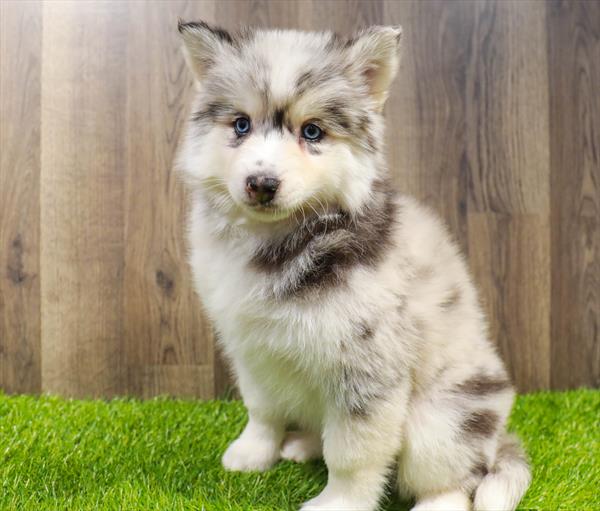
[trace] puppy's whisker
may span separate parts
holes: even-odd
[[[317,210],[315,208],[309,201],[307,204],[312,210],[315,214],[316,218],[319,218],[321,216]]]
[[[327,213],[328,215],[328,209],[323,204],[318,197],[315,197],[315,198],[321,207],[321,208],[323,211],[323,216],[325,219],[325,228],[324,235],[328,234],[327,233],[328,221]],[[326,201],[327,201],[327,199],[323,199]]]
[[[315,199],[319,204],[321,207],[323,211],[323,214],[325,214],[329,211],[328,210],[318,197],[315,197]],[[327,201],[327,199],[323,199],[326,201]]]

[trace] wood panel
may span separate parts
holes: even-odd
[[[304,13],[300,15],[300,20],[310,21],[309,25],[304,24],[301,28],[309,30],[332,30],[340,34],[347,36],[351,36],[355,31],[370,25],[380,25],[388,22],[384,17],[384,4],[382,0],[376,0],[369,2],[358,0],[345,0],[337,2],[333,1],[321,2],[312,1],[309,5],[305,6]]]
[[[548,71],[545,47],[545,5],[531,0],[478,4],[477,21],[472,41],[473,55],[470,65],[471,78],[468,82],[467,133],[467,152],[469,164],[469,197],[468,202],[469,256],[476,261],[475,254],[488,250],[489,256],[473,267],[477,282],[482,290],[485,306],[490,316],[492,333],[519,389],[532,390],[547,388],[550,376],[550,299],[549,152]],[[480,221],[482,212],[487,222],[485,228]]]
[[[138,395],[147,396],[166,393],[211,397],[214,393],[212,332],[202,316],[199,301],[191,286],[189,270],[185,260],[184,223],[187,203],[182,184],[174,173],[172,164],[178,140],[188,114],[188,101],[192,86],[192,79],[181,57],[180,40],[176,28],[178,16],[189,19],[196,15],[189,3],[174,1],[167,3],[150,3],[143,11],[134,3],[129,4],[129,17],[137,21],[129,24],[127,47],[126,169],[124,198],[125,202],[124,341],[129,376],[128,389]],[[215,4],[204,2],[201,6],[202,15],[206,16]]]
[[[550,254],[545,237],[549,230],[548,220],[537,215],[511,215],[475,212],[468,214],[469,246],[469,260],[476,282],[480,284],[480,295],[490,318],[490,336],[497,344],[519,390],[526,391],[548,388],[550,381],[550,353],[549,322],[549,268]]]
[[[311,2],[302,1],[296,2],[275,2],[263,0],[230,0],[225,2],[219,2],[218,7],[215,11],[215,16],[214,21],[218,24],[234,29],[244,26],[275,27],[276,28],[292,28],[297,27],[300,17],[300,13],[305,13],[306,9],[310,9]]]
[[[466,4],[456,4],[442,1],[438,2],[399,3],[389,0],[385,5],[387,23],[403,25],[403,51],[400,69],[387,106],[388,148],[390,167],[400,190],[417,197],[443,216],[463,247],[467,248],[466,212],[470,171],[467,150],[466,116],[467,106],[467,80],[471,78],[468,67],[472,56],[471,40],[476,19],[476,12]]]
[[[552,387],[562,389],[585,385],[600,386],[600,81],[600,3],[592,1],[582,2],[551,1],[548,5],[548,47],[550,67],[549,81],[551,126],[550,133],[551,160],[552,260]]]
[[[591,1],[492,0],[488,1],[304,0],[295,1],[239,0],[95,2],[0,2],[0,388],[12,392],[55,392],[71,396],[153,395],[164,394],[209,397],[228,391],[231,381],[215,347],[212,330],[192,289],[184,238],[186,196],[171,167],[186,114],[193,81],[183,62],[176,26],[176,18],[209,20],[229,28],[246,25],[338,31],[343,35],[370,24],[401,24],[404,28],[404,57],[387,106],[389,162],[397,187],[422,199],[443,216],[465,252],[491,321],[491,333],[521,390],[600,385],[600,99],[600,2]]]
[[[43,7],[42,82],[41,251],[42,385],[44,391],[76,396],[109,396],[125,392],[125,373],[123,364],[124,180],[126,164],[125,143],[127,5],[123,3],[77,2],[44,2]]]
[[[40,344],[39,195],[40,139],[41,10],[39,2],[2,1],[0,7],[0,387],[7,392],[37,392],[41,391]]]

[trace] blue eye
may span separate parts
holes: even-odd
[[[323,131],[317,125],[312,123],[308,123],[302,127],[302,137],[309,141],[316,141],[320,140],[323,136]]]
[[[240,117],[235,120],[234,125],[234,129],[237,135],[240,136],[246,135],[250,131],[251,125],[250,120],[246,117]]]

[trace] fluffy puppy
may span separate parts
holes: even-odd
[[[530,473],[519,443],[504,430],[514,394],[505,369],[487,335],[485,321],[465,263],[441,222],[429,210],[391,188],[383,150],[383,105],[398,67],[400,27],[372,27],[347,40],[330,33],[250,29],[235,34],[201,23],[179,23],[185,55],[198,89],[177,163],[189,186],[193,205],[189,221],[189,240],[195,285],[234,370],[250,418],[244,432],[225,452],[222,463],[229,470],[266,470],[283,457],[301,462],[322,455],[328,467],[328,483],[322,493],[303,505],[302,510],[375,510],[389,476],[393,475],[400,494],[416,498],[416,509],[513,510],[529,485]],[[294,423],[301,431],[286,431]]]

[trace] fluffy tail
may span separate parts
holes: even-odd
[[[531,473],[524,453],[517,438],[511,435],[505,434],[500,440],[495,463],[491,470],[484,478],[475,493],[474,506],[475,511],[510,511],[514,510],[525,493],[531,481]]]

